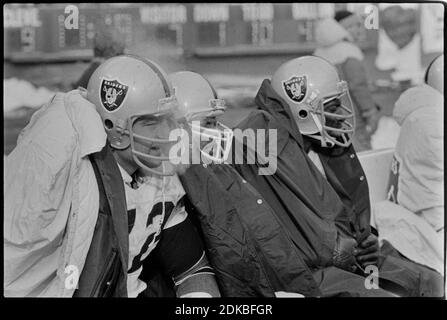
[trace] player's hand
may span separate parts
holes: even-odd
[[[364,268],[369,265],[377,265],[378,263],[380,251],[378,238],[374,234],[370,234],[366,239],[362,241],[354,251],[354,254],[359,264]]]

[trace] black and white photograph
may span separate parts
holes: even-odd
[[[19,298],[137,298],[140,304],[171,301],[164,316],[212,318],[245,315],[261,319],[280,313],[276,300],[290,305],[329,298],[416,298],[423,300],[445,300],[444,119],[444,2],[368,3],[10,3],[3,4],[4,65],[3,98],[4,151],[3,166],[3,301]],[[224,298],[260,298],[251,300]]]

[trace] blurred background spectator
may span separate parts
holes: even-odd
[[[90,77],[97,68],[103,62],[107,59],[116,56],[121,55],[125,53],[125,45],[122,39],[120,39],[119,35],[116,31],[112,30],[107,30],[106,28],[102,28],[102,30],[96,32],[94,40],[93,51],[93,60],[88,68],[74,85],[74,88],[80,87],[87,88],[88,82]]]
[[[368,76],[365,69],[364,62],[364,55],[359,46],[359,45],[365,38],[365,28],[362,19],[358,15],[346,10],[342,10],[335,13],[334,19],[329,18],[319,22],[316,28],[316,40],[318,47],[313,54],[322,57],[329,61],[337,67],[340,77],[348,83],[350,94],[355,107],[356,125],[353,143],[356,151],[362,151],[371,149],[370,135],[377,129],[380,108],[376,104],[372,98],[368,83]]]

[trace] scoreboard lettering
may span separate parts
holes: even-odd
[[[200,23],[203,22],[220,22],[225,21],[225,22],[229,20],[229,8],[227,4],[198,4],[194,6],[194,22]]]
[[[140,8],[140,16],[142,24],[172,24],[185,23],[187,19],[186,8],[184,5],[161,5],[156,6],[147,6]]]
[[[274,14],[273,4],[271,3],[262,3],[258,4],[242,4],[243,20],[246,21],[269,20],[273,20]]]
[[[146,45],[154,41],[163,46],[164,50],[171,50],[188,55],[223,55],[287,53],[299,53],[312,52],[316,46],[314,34],[316,22],[320,19],[333,16],[335,9],[345,9],[347,4],[315,3],[210,3],[128,4],[92,4],[76,4],[79,8],[79,23],[77,28],[66,28],[65,23],[66,14],[64,10],[68,4],[46,5],[42,4],[20,5],[5,5],[4,10],[5,42],[5,57],[16,61],[30,59],[83,59],[92,57],[95,34],[104,28],[114,30],[119,38],[124,39],[126,47],[131,50],[141,45]],[[371,32],[369,39],[375,39]]]
[[[319,18],[331,18],[334,16],[335,12],[335,4],[333,3],[326,3],[324,4],[318,4],[318,12]]]
[[[39,13],[38,9],[34,7],[24,8],[19,7],[17,8],[8,8],[6,5],[4,8],[4,29],[12,28],[33,27],[39,27],[42,25],[42,21],[40,20]]]
[[[314,19],[318,17],[318,4],[316,3],[294,3],[292,9],[293,18],[297,20],[302,19]]]
[[[154,37],[157,39],[175,46],[180,50],[183,46],[183,24],[187,22],[187,8],[181,4],[169,4],[167,5],[153,5],[140,7],[139,11],[142,27],[146,37],[139,41],[150,41]]]

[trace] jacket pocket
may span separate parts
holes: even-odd
[[[112,249],[112,251],[109,255],[107,261],[100,274],[100,276],[95,284],[93,291],[93,297],[108,297],[112,296],[114,291],[119,274],[120,270],[118,253],[116,249]]]

